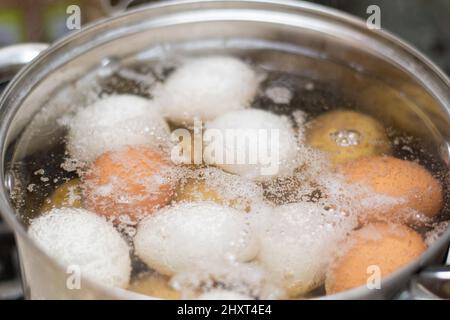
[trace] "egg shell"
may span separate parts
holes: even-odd
[[[246,178],[259,181],[269,180],[276,176],[290,175],[296,167],[297,145],[295,134],[288,119],[264,110],[254,109],[248,109],[226,113],[207,124],[204,133],[204,160],[206,164],[215,165],[228,172],[240,175]],[[254,138],[243,140],[242,136],[246,138],[245,132]],[[243,161],[239,163],[239,157],[243,157]],[[218,147],[222,152],[216,152]],[[265,154],[269,156],[266,160]]]
[[[95,103],[84,108],[80,108],[68,124],[69,129],[67,137],[67,149],[71,158],[80,161],[89,163],[106,152],[119,150],[125,146],[142,146],[154,149],[164,149],[169,145],[170,139],[170,130],[165,120],[161,115],[159,110],[152,101],[141,97],[130,95],[115,95],[100,100]]]
[[[374,223],[356,231],[351,235],[347,241],[350,245],[348,249],[337,258],[328,271],[325,285],[327,294],[331,294],[340,292],[364,285],[371,280],[371,276],[375,275],[369,268],[376,267],[379,272],[381,277],[385,277],[416,259],[421,253],[425,251],[426,246],[421,236],[413,230],[405,226],[399,225],[380,223]]]
[[[129,290],[155,298],[165,299],[170,300],[176,300],[181,299],[181,293],[172,288],[169,283],[169,278],[165,276],[159,275],[155,273],[151,273],[153,274],[139,276],[130,286],[128,289]]]
[[[228,112],[245,108],[249,106],[255,95],[261,78],[245,62],[230,56],[207,56],[188,59],[171,74],[162,86],[155,90],[154,95],[164,114],[170,121],[181,124],[190,125],[197,119],[208,121]]]
[[[338,250],[338,242],[346,237],[347,233],[355,227],[356,223],[353,219],[345,219],[334,212],[325,210],[318,204],[307,202],[299,202],[276,207],[273,212],[269,213],[261,229],[260,242],[260,250],[257,258],[272,276],[278,278],[287,291],[290,297],[297,297],[321,285],[324,281],[327,268],[332,259],[335,250]]]
[[[258,249],[256,236],[245,213],[234,209],[209,202],[196,202],[179,204],[162,210],[146,218],[139,223],[136,236],[134,242],[137,255],[151,268],[162,274],[171,275],[177,273],[201,270],[206,271],[218,265],[222,265],[236,261],[246,261],[252,259],[256,254]]]
[[[52,258],[65,267],[76,266],[80,268],[81,276],[98,282],[104,285],[124,288],[128,286],[131,270],[131,264],[128,245],[115,228],[104,219],[87,210],[74,208],[54,209],[32,221],[28,231],[29,237]]]
[[[232,200],[228,201],[223,198],[218,191],[208,187],[204,181],[200,180],[188,179],[184,184],[180,184],[175,194],[174,200],[178,202],[187,202],[208,201],[212,201],[219,204],[224,205],[228,205],[232,204]]]
[[[264,201],[262,188],[254,182],[233,174],[228,173],[216,167],[206,167],[189,171],[180,182],[174,196],[174,201],[181,202],[212,201],[222,205],[229,206],[239,210],[250,211],[260,203]]]
[[[425,168],[415,162],[399,159],[389,156],[376,156],[362,158],[348,163],[341,167],[340,171],[349,183],[358,183],[369,187],[376,193],[386,195],[401,200],[390,205],[384,204],[366,209],[365,215],[370,218],[389,219],[394,219],[406,221],[413,219],[409,213],[411,209],[423,214],[428,217],[432,217],[438,214],[443,205],[443,194],[442,187],[439,181],[432,176]]]
[[[55,190],[51,195],[51,196],[44,200],[41,210],[41,212],[45,212],[49,211],[54,208],[70,207],[77,208],[82,208],[81,197],[81,184],[79,179],[72,179],[58,186]]]
[[[89,209],[99,214],[110,218],[116,222],[130,220],[135,221],[165,206],[171,199],[177,180],[173,175],[173,167],[169,161],[159,154],[149,149],[132,147],[127,147],[122,150],[104,154],[96,159],[83,179],[83,203]]]
[[[335,165],[347,162],[361,157],[391,153],[390,143],[384,128],[378,121],[371,117],[358,112],[337,110],[325,113],[314,119],[306,125],[306,142],[313,147],[319,149],[328,153],[330,159]]]

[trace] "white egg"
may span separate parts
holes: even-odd
[[[81,276],[108,286],[115,286],[124,288],[128,286],[131,270],[131,262],[127,243],[110,223],[95,214],[83,209],[70,208],[52,209],[52,210],[33,220],[27,234],[51,257],[65,267],[72,266],[80,267]]]
[[[100,155],[109,151],[116,151],[125,146],[134,145],[145,146],[151,148],[156,148],[167,145],[170,140],[170,131],[167,124],[161,115],[159,110],[152,101],[141,97],[130,95],[116,95],[101,100],[84,108],[80,108],[74,117],[68,124],[69,130],[67,140],[67,148],[71,157],[79,161],[91,162]]]
[[[163,85],[153,93],[167,118],[174,122],[189,125],[193,123],[196,118],[204,121],[211,120],[218,116],[230,111],[242,109],[248,107],[252,101],[259,85],[260,78],[247,64],[236,58],[227,56],[210,56],[206,57],[196,58],[188,60],[171,74]]]
[[[219,289],[215,289],[208,292],[202,294],[197,297],[198,300],[254,300],[254,299],[248,296],[235,292],[229,290]]]
[[[240,175],[253,180],[268,180],[276,176],[290,175],[296,167],[297,151],[297,145],[295,133],[288,119],[263,110],[255,109],[248,109],[226,113],[207,124],[204,133],[204,161],[208,164],[217,166],[228,172]]]
[[[177,273],[203,270],[207,271],[218,266],[237,261],[247,261],[255,257],[258,248],[257,241],[257,236],[252,227],[246,213],[210,202],[194,202],[180,204],[162,210],[147,217],[139,223],[134,241],[136,253],[148,266],[163,274],[170,275]]]
[[[323,283],[327,268],[338,248],[339,243],[356,224],[354,219],[341,216],[338,212],[325,210],[321,205],[312,203],[294,203],[276,207],[274,212],[272,212],[265,217],[264,226],[261,231],[260,248],[258,259],[263,267],[283,284],[291,297],[303,294],[317,287]]]

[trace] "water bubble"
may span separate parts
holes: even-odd
[[[344,147],[355,146],[359,144],[361,136],[359,132],[354,130],[340,130],[331,134],[331,136],[335,141],[338,146]]]
[[[113,75],[120,67],[120,63],[118,59],[119,58],[111,57],[107,57],[103,59],[102,59],[100,63],[100,67],[97,72],[98,77],[103,78],[107,78]]]

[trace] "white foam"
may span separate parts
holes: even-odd
[[[170,75],[164,84],[155,90],[153,94],[158,103],[169,120],[177,123],[192,124],[195,118],[205,121],[211,120],[227,112],[248,107],[252,101],[258,87],[260,80],[259,76],[246,64],[237,58],[225,56],[208,56],[204,57],[189,59]]]
[[[80,268],[82,277],[86,277],[108,286],[127,287],[131,271],[131,264],[128,245],[112,225],[102,218],[84,209],[66,208],[52,210],[33,220],[28,231],[30,236],[47,254],[65,267],[76,266]]]
[[[297,164],[297,144],[295,134],[293,129],[287,118],[265,111],[257,109],[246,109],[227,113],[219,117],[207,124],[204,134],[204,138],[208,136],[208,131],[214,135],[219,131],[224,138],[218,145],[216,141],[204,141],[205,146],[204,159],[207,164],[215,164],[226,171],[243,176],[249,179],[260,180],[268,180],[276,176],[288,175],[292,173]],[[237,143],[239,130],[243,130],[257,136],[257,141],[252,141],[246,140],[245,143]],[[207,151],[210,143],[219,146],[222,151],[222,157],[217,153]],[[245,161],[242,163],[237,162],[239,156],[245,157]],[[232,139],[226,137],[229,132],[236,134]],[[274,172],[265,172],[265,169],[273,166]],[[268,158],[264,159],[264,154],[268,154]],[[229,158],[237,160],[236,161],[228,161]],[[260,135],[263,131],[266,135]],[[252,163],[251,159],[256,160]]]
[[[255,208],[264,200],[262,187],[255,183],[240,176],[234,175],[215,167],[208,167],[194,170],[186,170],[181,183],[183,183],[185,179],[192,179],[203,182],[206,188],[215,192],[227,203],[233,203],[233,207],[234,207],[240,210],[246,210]],[[198,199],[201,199],[200,191],[198,191]],[[197,196],[194,189],[193,194]]]
[[[84,108],[80,108],[72,119],[65,119],[66,124],[69,128],[67,139],[67,148],[71,157],[78,161],[90,162],[100,155],[108,151],[117,151],[125,146],[136,145],[146,146],[150,148],[160,148],[168,145],[170,138],[170,131],[167,124],[152,101],[137,96],[129,95],[116,95],[98,101],[95,103]]]
[[[238,261],[248,261],[256,255],[258,248],[256,236],[249,222],[248,214],[234,209],[209,202],[195,202],[193,203],[184,203],[163,209],[156,213],[143,219],[138,225],[137,233],[134,242],[137,255],[150,267],[163,274],[170,275],[175,273],[209,269],[217,265],[221,265]]]
[[[286,288],[293,288],[294,294],[303,294],[322,284],[328,264],[332,261],[335,251],[339,250],[339,243],[356,225],[356,220],[341,215],[336,210],[326,210],[319,204],[300,202],[277,207],[266,216],[265,226],[262,230],[260,241],[260,251],[258,257],[264,267],[282,282]]]
[[[288,88],[280,86],[274,86],[266,89],[265,94],[265,95],[275,103],[278,104],[289,104],[291,100],[293,97],[293,93]]]

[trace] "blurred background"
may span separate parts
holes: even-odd
[[[369,15],[366,11],[369,5],[378,5],[381,10],[381,27],[394,33],[415,46],[443,69],[450,76],[450,0],[316,0],[310,1],[351,13],[366,20]],[[68,29],[66,22],[68,17],[67,8],[72,5],[77,5],[80,9],[82,25],[121,12],[127,8],[153,2],[163,1],[127,0],[0,0],[0,47],[23,42],[52,42],[72,31]],[[5,224],[0,221],[0,299],[21,299],[22,295],[17,257],[13,237]]]
[[[309,1],[336,8],[366,19],[370,15],[366,13],[368,5],[378,5],[381,10],[381,24],[382,28],[389,30],[413,44],[438,64],[450,75],[450,21],[450,0],[314,0]],[[122,11],[127,7],[137,6],[146,3],[164,2],[163,1],[137,0],[0,0],[0,47],[14,43],[30,41],[47,42],[52,42],[67,33],[72,31],[67,29],[66,22],[68,15],[65,10],[71,5],[78,5],[81,10],[81,22],[84,24]]]

